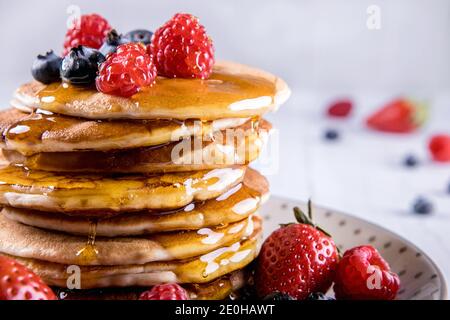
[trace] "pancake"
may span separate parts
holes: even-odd
[[[33,82],[23,85],[16,92],[11,106],[27,112],[36,109],[41,109],[60,114],[91,119],[117,119],[121,118],[134,119],[192,119],[213,120],[225,118],[244,118],[260,116],[285,102],[291,93],[287,85],[282,79],[261,70],[235,63],[222,61],[216,63],[211,76],[208,80],[175,78],[171,79],[159,77],[154,86],[144,88],[131,98],[126,98],[104,94],[93,89],[80,88],[68,84],[54,83],[49,85]]]
[[[221,119],[213,121],[203,121],[187,120],[183,121],[171,120],[124,120],[108,121],[90,120],[63,116],[40,111],[31,114],[19,112],[15,108],[0,112],[0,131],[2,135],[0,147],[6,150],[14,150],[24,155],[30,155],[43,152],[67,152],[93,150],[101,151],[152,146],[164,144],[192,136],[209,135],[216,131],[239,126],[248,120],[244,118],[226,119]]]
[[[96,235],[106,237],[129,236],[135,236],[160,232],[183,230],[194,230],[228,224],[240,221],[255,213],[269,192],[267,179],[255,171],[249,169],[245,176],[244,182],[237,185],[218,198],[202,202],[194,203],[174,212],[159,213],[149,212],[125,213],[115,217],[99,219],[87,218],[83,215],[76,217],[53,213],[7,207],[3,208],[2,213],[6,218],[31,226],[73,234],[89,236],[92,231],[93,223],[95,223]]]
[[[0,152],[0,169],[6,167],[10,165],[9,161],[7,160],[6,159],[3,154],[4,153]]]
[[[193,172],[186,172],[157,175],[77,175],[53,173],[10,166],[0,168],[0,205],[54,212],[100,211],[111,212],[148,210],[168,210],[180,208],[194,201],[201,201],[215,198],[242,181],[247,167],[243,166]]]
[[[28,226],[8,219],[0,214],[0,252],[11,255],[64,264],[88,265],[92,266],[109,265],[143,264],[156,261],[167,261],[185,259],[204,254],[228,244],[233,243],[252,233],[255,223],[259,228],[260,218],[256,216],[251,216],[247,219],[224,226],[190,231],[178,231],[139,237],[116,237],[112,238],[96,237],[95,225],[92,230],[92,234],[88,237],[68,235]]]
[[[2,151],[6,159],[12,164],[38,170],[58,172],[81,172],[85,173],[92,172],[121,173],[157,173],[205,170],[226,167],[234,165],[246,165],[257,158],[266,142],[271,126],[267,121],[262,120],[255,123],[250,121],[239,127],[214,133],[210,136],[184,139],[180,142],[175,142],[161,146],[121,150],[106,152],[99,151],[83,152],[63,152],[41,153],[30,156],[25,156],[18,152],[5,150]]]
[[[183,284],[182,287],[187,291],[189,300],[223,300],[235,296],[248,282],[251,276],[251,272],[246,269],[241,269],[225,275],[208,283],[202,284]],[[142,287],[120,288],[108,288],[85,290],[70,290],[63,288],[54,287],[53,290],[60,300],[138,300],[141,294],[150,288]]]
[[[146,287],[164,283],[177,283],[181,284],[192,283],[202,284],[210,282],[234,271],[242,269],[254,260],[258,254],[261,243],[261,229],[259,225],[251,236],[203,255],[189,259],[163,262],[151,262],[146,264],[113,266],[79,266],[81,273],[81,289],[117,287]],[[49,285],[66,288],[71,275],[68,271],[68,265],[29,258],[25,258],[3,254],[12,257],[29,268],[39,276]]]

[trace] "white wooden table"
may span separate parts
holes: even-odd
[[[443,94],[433,99],[430,118],[425,127],[417,133],[410,135],[392,135],[372,132],[365,128],[363,120],[369,111],[383,103],[390,97],[379,94],[367,94],[354,97],[356,104],[356,111],[348,121],[331,121],[322,113],[333,95],[323,94],[294,93],[289,103],[269,118],[279,130],[279,170],[268,175],[273,194],[305,200],[311,197],[315,203],[349,213],[379,224],[407,238],[429,254],[441,268],[447,279],[450,279],[450,194],[446,194],[446,189],[450,181],[450,164],[440,165],[432,162],[429,158],[426,147],[429,136],[435,132],[450,132],[450,95]],[[425,196],[435,204],[435,211],[433,215],[421,216],[411,212],[412,202],[420,195]],[[407,153],[414,153],[423,161],[419,167],[412,169],[403,167],[401,162]],[[324,130],[329,127],[338,129],[341,133],[341,139],[335,143],[325,142],[322,137]]]

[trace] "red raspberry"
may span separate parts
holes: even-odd
[[[63,56],[67,55],[71,48],[77,47],[80,45],[86,46],[95,49],[99,49],[102,45],[108,33],[112,28],[109,24],[108,21],[101,16],[97,14],[92,14],[88,15],[82,15],[79,20],[75,21],[72,27],[68,29],[66,35],[64,45],[64,49]]]
[[[300,223],[295,223],[283,226],[271,234],[263,244],[256,268],[255,279],[256,290],[259,297],[264,297],[276,292],[287,294],[296,299],[305,299],[313,292],[326,292],[330,287],[334,278],[334,274],[338,261],[338,254],[337,249],[332,239],[319,228],[312,224],[310,220],[297,209],[295,209],[297,218]]]
[[[116,53],[109,55],[104,63],[100,66],[99,75],[96,80],[96,85],[98,90],[104,93],[126,97],[129,97],[138,92],[141,87],[154,85],[157,73],[151,56],[147,54],[145,46],[141,43],[128,43],[118,46]]]
[[[381,256],[375,248],[367,245],[354,248],[350,250],[346,251],[338,266],[335,281],[334,290],[337,299],[368,300],[391,300],[395,299],[400,283],[398,275],[390,271],[390,267],[387,263]]]
[[[188,300],[188,296],[186,291],[182,287],[177,284],[166,284],[162,285],[158,285],[153,287],[150,291],[146,291],[141,294],[139,300]]]
[[[153,37],[150,47],[159,74],[163,76],[173,78],[177,77],[184,78],[196,78],[205,79],[209,77],[212,71],[214,63],[214,49],[212,41],[208,36],[203,25],[200,24],[197,18],[189,14],[181,14],[179,13],[157,30]]]
[[[327,111],[328,115],[331,117],[346,117],[351,113],[353,106],[352,101],[348,100],[339,100],[330,105]]]
[[[432,137],[429,143],[429,149],[431,153],[434,160],[440,162],[449,162],[450,160],[450,136],[448,135],[440,134],[442,135],[436,135]]]

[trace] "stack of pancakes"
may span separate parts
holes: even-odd
[[[247,165],[259,155],[272,125],[261,117],[284,102],[289,97],[289,89],[281,79],[259,70],[228,62],[217,62],[211,77],[207,80],[157,78],[157,83],[128,99],[104,94],[91,89],[75,87],[64,83],[45,85],[35,82],[21,86],[16,93],[10,109],[0,113],[1,146],[5,162],[0,169],[0,203],[3,207],[0,217],[0,254],[10,256],[28,266],[48,284],[60,288],[62,297],[95,298],[136,298],[140,292],[160,283],[178,283],[186,288],[193,299],[224,299],[242,286],[246,278],[245,267],[257,257],[261,236],[261,221],[256,212],[269,193],[267,179]]]

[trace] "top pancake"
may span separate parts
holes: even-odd
[[[145,88],[130,98],[126,98],[104,94],[95,90],[71,86],[67,84],[55,83],[47,86],[37,82],[33,82],[23,85],[16,91],[12,105],[21,110],[30,111],[36,109],[41,109],[66,115],[92,119],[177,119],[181,120],[190,119],[215,120],[225,118],[241,118],[259,116],[284,103],[290,95],[290,91],[286,83],[281,79],[264,71],[239,64],[221,61],[215,64],[212,76],[208,80],[192,79],[169,79],[159,77],[154,86]]]

